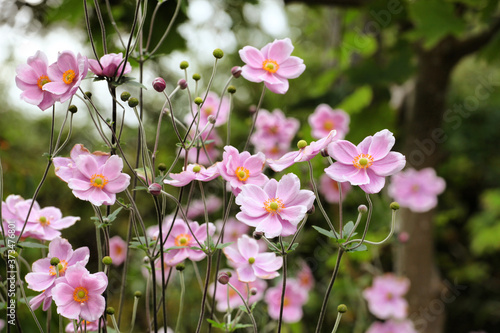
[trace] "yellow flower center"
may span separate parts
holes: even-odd
[[[39,219],[40,224],[44,227],[50,225],[50,220],[45,217],[46,216],[41,216]]]
[[[288,307],[286,306],[290,305],[290,301],[288,297],[285,296],[284,299],[283,303],[283,307]]]
[[[285,207],[282,201],[278,198],[267,199],[264,203],[264,207],[266,210],[268,212],[273,215],[274,215],[280,212]]]
[[[76,302],[83,303],[87,301],[88,301],[89,297],[88,296],[88,291],[86,288],[82,287],[76,287],[73,293],[73,297]]]
[[[199,165],[195,165],[192,170],[193,172],[197,173],[201,171],[201,166]]]
[[[91,177],[90,181],[91,185],[100,189],[101,189],[108,183],[108,179],[104,176],[101,174],[95,174]]]
[[[275,73],[278,71],[279,67],[278,63],[275,61],[270,59],[266,59],[263,63],[262,68],[267,71],[271,73]]]
[[[245,181],[249,178],[250,174],[249,170],[243,167],[239,167],[235,170],[235,174],[237,178],[241,181]]]
[[[334,122],[330,120],[328,120],[324,122],[323,127],[325,130],[330,131],[334,129]]]
[[[366,169],[370,167],[373,163],[373,158],[371,155],[367,154],[361,154],[356,157],[355,157],[353,161],[353,165],[358,169]]]
[[[37,81],[37,85],[41,90],[43,86],[44,85],[49,82],[51,82],[49,78],[47,77],[49,76],[43,75],[39,77]]]
[[[255,258],[254,257],[250,257],[248,260],[248,261],[249,264],[253,264],[255,262]]]
[[[61,275],[66,271],[68,264],[65,260],[63,260],[59,262],[57,266],[59,272],[59,276],[63,276]],[[51,276],[55,276],[56,274],[56,270],[55,272],[54,266],[51,265],[49,269],[49,273]]]
[[[204,111],[207,116],[212,114],[214,110],[213,109],[212,107],[206,107],[204,110]]]
[[[413,186],[412,184],[411,191],[415,193],[419,191],[420,187],[418,184],[414,184]]]
[[[192,237],[188,234],[178,234],[180,235],[176,236],[175,241],[174,239],[175,246],[188,246],[190,243],[192,239]]]
[[[76,76],[74,71],[70,69],[70,70],[65,71],[63,74],[63,78],[62,78],[65,84],[71,84]]]

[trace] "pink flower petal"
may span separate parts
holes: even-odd
[[[394,136],[391,132],[386,129],[377,132],[373,137],[371,144],[367,153],[371,155],[374,159],[376,161],[385,157],[389,152],[395,144],[395,140]]]
[[[298,77],[304,72],[306,67],[303,63],[303,60],[297,57],[292,56],[283,62],[278,65],[280,66],[276,74],[277,74],[282,77],[289,79],[293,79]]]
[[[400,171],[403,169],[406,163],[405,156],[400,153],[396,152],[389,152],[385,157],[377,161],[373,162],[373,165],[369,167],[374,173],[380,176],[388,176]]]
[[[328,145],[328,154],[334,159],[339,162],[343,164],[352,164],[355,157],[357,157],[360,153],[355,145],[348,141],[344,140],[339,140],[333,142]]]
[[[279,65],[289,58],[294,48],[289,38],[286,38],[282,40],[276,40],[268,46],[267,50],[267,54],[263,54],[266,59],[275,60]]]
[[[240,267],[236,269],[239,281],[244,282],[252,282],[256,280],[256,275],[255,277],[254,271],[251,265],[245,265],[247,266]]]
[[[259,50],[254,47],[249,46],[245,46],[244,48],[239,51],[239,54],[243,62],[244,62],[251,67],[256,68],[262,68],[263,64],[263,62],[267,59],[265,59],[263,54]]]

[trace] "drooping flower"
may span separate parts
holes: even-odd
[[[57,62],[50,65],[47,70],[50,81],[43,85],[43,90],[54,94],[58,100],[62,103],[68,100],[75,94],[81,83],[88,73],[88,62],[87,58],[79,54],[75,57],[74,53],[70,51],[64,51],[59,53]]]
[[[299,150],[287,153],[277,160],[273,160],[269,159],[267,161],[269,165],[274,171],[279,172],[289,167],[295,163],[300,162],[309,161],[329,145],[333,140],[336,134],[336,130],[332,130],[327,136],[317,141],[313,141],[308,145],[304,140],[298,141],[298,146]]]
[[[241,192],[236,198],[236,203],[241,206],[241,211],[235,216],[238,220],[251,226],[256,227],[256,231],[264,232],[265,237],[270,238],[280,236],[289,236],[296,232],[298,223],[303,219],[306,213],[312,206],[315,199],[314,192],[307,190],[300,190],[300,180],[296,175],[291,173],[283,176],[279,182],[274,179],[269,180],[262,188],[258,186],[251,184],[243,186]]]
[[[437,206],[437,196],[445,190],[446,184],[443,178],[437,176],[435,170],[431,168],[426,168],[418,171],[414,169],[408,169],[392,176],[390,184],[388,188],[389,195],[395,199],[399,203],[401,207],[406,207],[415,212],[425,212]]]
[[[414,326],[411,320],[406,319],[404,320],[388,320],[384,322],[374,322],[368,329],[365,333],[395,333],[393,332],[402,333],[418,333]]]
[[[52,290],[52,296],[57,308],[57,313],[69,319],[82,319],[91,322],[96,320],[104,313],[105,305],[105,299],[101,294],[104,292],[108,284],[107,276],[102,272],[90,274],[88,270],[80,264],[68,268],[64,276],[56,280],[56,284]]]
[[[201,130],[208,122],[208,117],[212,115],[215,119],[214,127],[218,127],[226,123],[228,119],[230,108],[229,99],[225,97],[221,99],[217,94],[213,92],[209,92],[207,96],[200,109],[199,122],[198,126]],[[188,113],[183,121],[189,125],[193,120],[193,115],[190,113]],[[195,115],[196,115],[198,107],[195,103],[192,108]],[[194,119],[197,121],[197,117]]]
[[[119,236],[118,235],[111,237],[109,240],[109,255],[112,259],[112,263],[117,266],[121,265],[125,260],[126,259],[127,243]]]
[[[231,146],[224,147],[223,160],[217,164],[221,177],[228,181],[233,191],[237,195],[240,191],[241,187],[246,184],[252,184],[260,186],[264,184],[268,179],[268,177],[262,173],[265,162],[265,154],[259,153],[252,155],[246,151],[241,153],[235,148]]]
[[[311,127],[313,138],[319,139],[325,137],[332,130],[338,131],[334,139],[339,140],[343,139],[349,130],[350,117],[344,110],[338,109],[333,110],[328,104],[319,104],[316,108],[313,114],[309,115],[308,121]]]
[[[244,282],[254,282],[257,278],[266,279],[272,279],[279,276],[278,270],[283,266],[283,259],[272,252],[259,252],[259,246],[256,240],[246,235],[242,235],[238,240],[237,243],[224,248],[223,251],[230,263],[236,270],[239,281]]]
[[[255,131],[250,140],[259,152],[266,149],[266,147],[274,146],[278,143],[284,146],[290,147],[289,146],[296,133],[299,128],[300,124],[298,120],[291,117],[287,118],[280,109],[275,109],[272,113],[264,109],[261,109],[256,120],[255,127]]]
[[[47,71],[48,65],[48,61],[46,56],[42,51],[37,51],[35,55],[28,58],[27,63],[19,65],[16,70],[17,75],[16,78],[16,86],[23,91],[20,98],[30,104],[36,105],[43,111],[50,107],[55,103],[56,99],[52,93],[43,90],[43,86],[50,81]]]
[[[52,287],[57,277],[55,269],[50,263],[52,258],[59,258],[58,270],[58,274],[60,277],[65,275],[65,273],[70,266],[79,265],[85,266],[89,259],[90,255],[88,247],[81,247],[73,251],[71,244],[66,239],[60,238],[56,238],[48,245],[49,251],[47,257],[35,261],[32,266],[32,272],[26,274],[25,280],[28,284],[28,288],[37,291],[43,291]]]
[[[111,53],[102,56],[99,61],[92,59],[88,59],[90,69],[93,73],[99,77],[104,77],[113,78],[117,77],[121,75],[123,70],[123,74],[128,74],[131,70],[131,66],[129,62],[126,63],[124,69],[124,64],[125,62],[122,53],[117,54],[115,53]]]
[[[303,305],[308,301],[308,294],[301,291],[301,286],[293,279],[287,279],[283,305],[283,321],[287,323],[294,323],[300,321],[303,315]],[[282,286],[280,282],[277,286],[268,289],[265,295],[265,301],[268,306],[268,312],[270,317],[275,320],[279,319],[281,303]]]
[[[338,203],[340,199],[340,195],[338,187],[338,182],[332,179],[326,174],[322,174],[320,178],[319,187],[319,191],[324,197],[327,202],[332,203]],[[339,184],[341,184],[342,194],[342,199],[343,201],[352,188],[349,182],[343,182]]]
[[[189,164],[181,173],[175,174],[169,174],[170,179],[165,179],[164,182],[166,184],[178,187],[184,186],[195,180],[206,182],[214,179],[218,177],[219,173],[217,165],[213,165],[208,168],[198,164]]]
[[[406,163],[405,156],[397,152],[390,151],[396,141],[392,133],[386,129],[378,132],[373,136],[367,136],[357,147],[348,141],[340,140],[332,142],[328,147],[328,154],[337,161],[325,169],[325,173],[331,178],[337,181],[342,182],[348,181],[353,185],[359,185],[361,189],[367,193],[378,193],[385,186],[385,177],[392,175],[402,170]]]
[[[167,249],[172,248],[165,255],[164,262],[170,266],[174,266],[188,258],[193,261],[200,261],[207,255],[202,250],[192,249],[189,247],[200,247],[200,244],[203,244],[208,237],[206,224],[199,225],[197,222],[190,222],[188,227],[185,221],[176,218],[170,234],[165,243],[164,248]],[[212,236],[215,231],[215,226],[211,223],[209,223],[208,228],[209,235]],[[171,222],[163,229],[169,231],[171,226]]]
[[[381,319],[388,319],[392,318],[397,319],[403,319],[407,317],[408,309],[408,304],[404,297],[410,287],[410,283],[408,279],[403,277],[398,277],[391,273],[388,273],[374,278],[372,286],[363,291],[363,296],[367,301],[370,312]]]
[[[304,72],[305,66],[302,59],[291,55],[294,48],[289,37],[282,40],[277,40],[265,46],[260,50],[250,46],[245,46],[239,53],[242,60],[245,64],[242,68],[242,76],[246,79],[252,82],[264,82],[267,88],[275,93],[282,94],[286,93],[289,87],[288,79],[298,78]]]
[[[234,272],[230,272],[231,276],[229,281],[233,287],[235,287],[246,300],[248,299],[248,304],[250,305],[262,299],[267,285],[265,281],[261,279],[257,279],[253,282],[249,282],[247,288],[247,284],[238,280]],[[236,309],[243,304],[243,302],[238,294],[228,285],[217,282],[217,286],[216,293],[214,297],[217,302],[217,310],[221,312],[226,312],[228,308],[232,309]],[[213,293],[215,284],[209,285],[209,291],[213,297]],[[250,293],[250,296],[247,292],[254,288],[255,294]]]
[[[62,180],[67,182],[74,195],[81,200],[89,201],[93,204],[99,206],[103,204],[108,205],[113,205],[116,199],[116,194],[125,190],[128,186],[130,182],[130,176],[121,172],[123,168],[123,161],[119,156],[115,155],[110,156],[103,153],[97,152],[91,154],[82,146],[77,149],[73,148],[71,159],[65,159],[55,158],[54,163],[56,166],[56,173]],[[75,155],[73,158],[73,150]]]

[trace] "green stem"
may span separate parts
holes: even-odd
[[[182,317],[184,301],[185,291],[185,284],[183,272],[182,270],[178,271],[180,276],[180,281],[181,289],[180,296],[179,311],[176,325],[175,330],[176,333],[179,332],[180,325]]]

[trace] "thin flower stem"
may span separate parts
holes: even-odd
[[[114,328],[116,332],[116,333],[120,333],[120,331],[118,327],[116,319],[114,314],[112,314],[111,317],[112,323]]]
[[[291,240],[289,245],[287,249],[286,248],[286,252],[290,251],[292,247],[295,242],[296,239],[305,225],[307,221],[308,217],[308,214],[306,214],[302,222],[302,223],[298,229],[293,236],[292,240]]]
[[[180,284],[181,288],[180,295],[179,309],[178,316],[175,329],[175,333],[179,332],[180,326],[180,325],[182,318],[184,302],[185,292],[185,284],[183,271],[179,271],[180,280]]]
[[[84,9],[86,25],[87,30],[89,37],[90,43],[95,57],[102,69],[102,65],[100,63],[99,57],[96,50],[95,45],[95,43],[92,34],[90,24],[90,20],[88,12],[87,1],[88,0],[83,0]]]
[[[201,331],[201,327],[203,322],[205,311],[205,307],[208,290],[209,280],[210,280],[210,276],[212,261],[212,256],[208,254],[207,259],[208,259],[207,264],[206,273],[205,284],[202,299],[201,307],[198,324],[197,326],[196,333],[198,333]]]
[[[312,165],[310,161],[307,161],[309,169],[310,181],[314,192],[316,197],[316,201],[319,208],[329,226],[333,232],[338,241],[338,237],[334,227],[325,210],[321,202],[317,187],[313,176],[313,169]]]
[[[339,312],[338,311],[336,321],[334,327],[332,331],[332,333],[336,333],[337,330],[339,326],[341,320],[342,314],[343,313]]]
[[[139,299],[139,297],[134,296],[134,301],[133,306],[132,317],[130,327],[130,332],[132,333],[135,323],[136,318],[137,310]],[[149,283],[149,279],[148,278],[148,282],[147,285]]]
[[[19,282],[19,288],[21,292],[21,294],[25,302],[25,303],[33,317],[36,324],[40,332],[42,333],[44,332],[42,327],[37,318],[26,296],[24,289],[24,284],[22,279],[21,278],[20,269],[21,267],[17,260],[15,260],[16,268],[17,281]],[[19,256],[21,255],[19,252]],[[10,326],[9,323],[8,326]]]
[[[282,291],[281,296],[280,309],[278,321],[278,331],[276,332],[280,333],[282,328],[282,325],[284,306],[286,290],[287,270],[287,254],[285,251],[282,239],[282,236],[279,236],[279,240],[281,247],[281,252],[283,259],[283,265],[282,270],[283,274],[282,281]]]
[[[320,333],[325,314],[326,314],[327,307],[329,296],[333,286],[338,273],[342,256],[343,255],[345,250],[343,248],[339,248],[339,252],[338,252],[336,264],[329,284],[326,291],[323,301],[315,333]]]
[[[115,32],[118,37],[123,48],[124,49],[126,48],[125,43],[124,43],[119,30],[112,14],[112,10],[110,5],[109,0],[106,0],[106,6],[109,18],[110,21],[115,30]]]
[[[153,294],[152,292],[153,308],[153,322],[154,332],[158,332],[158,322],[157,313],[156,308],[157,310],[156,304],[157,300],[156,299],[156,291],[155,293],[156,285],[156,278],[155,265],[154,258],[150,258],[150,262],[152,274],[151,273],[152,280]]]
[[[106,31],[105,26],[100,8],[98,1],[94,0],[94,4],[101,31],[104,55],[108,53],[107,49],[106,36]]]
[[[137,24],[137,21],[139,17],[140,6],[141,0],[137,0],[136,3],[136,7],[134,15],[134,18],[131,29],[130,36],[128,40],[126,51],[125,53],[124,64],[126,64],[131,51],[131,45],[135,28]],[[126,65],[122,66],[122,70],[118,78],[117,79],[118,83],[120,81],[123,75]]]
[[[168,35],[178,15],[180,9],[181,1],[182,0],[178,0],[177,3],[177,5],[173,16],[168,26],[160,40],[155,48],[150,52],[150,56],[154,54],[156,52],[163,42]]]
[[[364,214],[362,213],[358,213],[358,216],[353,228],[352,229],[348,236],[346,237],[346,241],[349,241],[351,237],[357,228],[361,220],[362,215]]]
[[[339,232],[341,240],[343,237],[343,217],[342,200],[343,202],[342,194],[342,190],[341,183],[339,182],[337,182],[338,189],[339,195]]]
[[[373,209],[373,205],[368,193],[366,193],[366,197],[369,205],[368,210],[368,214],[366,223],[362,238],[359,240],[355,240],[360,242],[359,243],[353,247],[349,248],[349,250],[353,250],[357,248],[362,245],[366,237],[366,236],[371,220],[372,213]],[[343,244],[344,247],[350,243],[354,242],[354,239],[350,241]]]
[[[234,287],[229,281],[227,285],[235,291],[241,299],[251,320],[253,327],[254,332],[257,333],[257,324],[250,308],[248,302],[239,291],[239,290]],[[228,309],[229,307],[229,299],[228,301]]]
[[[360,244],[363,243],[374,245],[380,245],[384,243],[391,238],[395,230],[396,212],[397,211],[392,211],[391,226],[390,232],[387,237],[383,240],[378,242],[370,241],[369,241],[365,239],[358,239],[352,240],[349,242],[344,244],[346,244],[346,245],[353,242],[360,242]]]
[[[147,51],[149,48],[150,43],[152,35],[154,25],[158,11],[160,7],[164,2],[165,1],[158,1],[151,17],[149,29],[148,36],[145,48],[143,49]]]
[[[246,151],[248,147],[250,140],[251,137],[253,133],[258,116],[261,105],[263,101],[266,89],[266,87],[267,86],[263,85],[263,90],[262,90],[260,98],[257,105],[254,117],[245,145],[243,149],[243,151]]]

